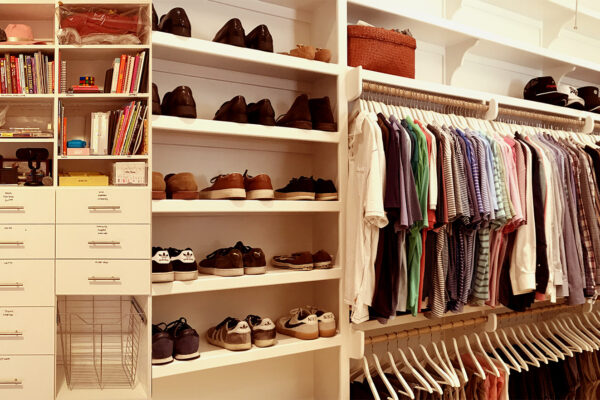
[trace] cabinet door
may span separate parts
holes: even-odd
[[[150,225],[56,225],[57,238],[56,243],[56,258],[61,259],[150,259]]]
[[[54,260],[0,260],[0,304],[4,306],[54,306]]]
[[[0,309],[0,354],[54,354],[54,307],[8,307],[2,306]]]
[[[55,194],[53,190],[49,188],[13,188],[11,189],[0,189],[0,224],[26,224],[30,223],[41,224],[54,224],[55,220]]]
[[[54,259],[54,243],[55,225],[0,225],[0,254],[3,259]]]
[[[54,399],[54,356],[10,356],[0,355],[0,391],[2,399],[19,400],[49,400]]]
[[[151,195],[148,188],[125,188],[79,189],[75,190],[58,188],[57,193],[57,202],[61,205],[57,209],[56,223],[101,223],[105,224],[118,223],[132,224],[141,223],[150,223],[151,217]]]

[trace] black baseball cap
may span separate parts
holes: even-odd
[[[583,98],[585,102],[585,110],[600,113],[600,102],[599,91],[598,87],[590,86],[585,86],[587,87],[582,87],[578,89],[578,93],[579,97]]]
[[[562,106],[567,105],[568,99],[568,94],[558,92],[556,83],[551,76],[545,76],[532,79],[527,84],[524,89],[524,99],[531,100],[555,105]]]

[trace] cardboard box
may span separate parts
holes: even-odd
[[[89,156],[90,154],[90,148],[67,148],[67,156]]]
[[[109,177],[100,173],[96,172],[71,172],[67,173],[63,173],[59,174],[59,186],[109,186]]]

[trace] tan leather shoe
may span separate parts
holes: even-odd
[[[274,191],[272,186],[271,181],[269,176],[265,174],[261,174],[256,176],[252,176],[248,175],[248,170],[246,170],[243,176],[244,180],[244,184],[246,192],[246,199],[253,200],[268,200],[274,198]]]
[[[231,173],[233,174],[219,175],[211,179],[212,186],[203,189],[200,193],[200,199],[246,199],[246,192],[244,184],[244,179],[242,175],[238,173]]]
[[[189,200],[198,199],[198,186],[193,175],[188,172],[184,172],[186,173],[170,174],[165,177],[167,197],[170,199],[180,199]]]
[[[316,49],[312,46],[305,46],[300,44],[294,49],[290,50],[290,55],[292,56],[313,60],[315,59],[315,55]]]
[[[152,200],[161,200],[166,199],[166,191],[165,193],[166,185],[163,175],[159,172],[152,172]]]
[[[329,63],[331,59],[331,51],[328,49],[323,49],[317,48],[316,50],[314,59],[318,61]]]

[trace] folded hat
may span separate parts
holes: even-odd
[[[582,110],[584,109],[585,103],[584,99],[579,96],[576,88],[569,85],[562,84],[558,86],[558,91],[568,95],[568,98],[566,106],[572,108]]]
[[[554,80],[551,76],[545,76],[532,79],[527,84],[524,89],[524,99],[530,100],[561,106],[567,105],[568,98],[568,94],[562,93],[557,90],[557,86]]]
[[[600,113],[600,102],[599,91],[598,87],[590,86],[585,86],[587,87],[582,87],[578,89],[578,94],[585,102],[585,110]]]
[[[43,42],[36,42],[34,38],[33,31],[30,25],[22,24],[9,24],[4,31],[6,37],[6,41],[2,41],[0,36],[0,44],[20,45],[33,44],[46,44]]]

